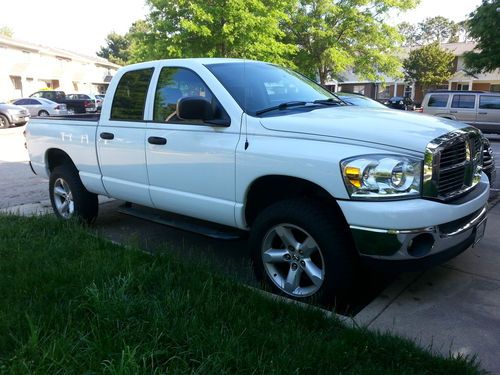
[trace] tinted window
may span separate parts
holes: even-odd
[[[165,67],[161,71],[156,89],[153,117],[153,121],[157,122],[180,123],[201,124],[203,120],[183,120],[177,116],[177,104],[180,99],[186,97],[199,97],[204,98],[211,103],[215,115],[213,119],[222,119],[227,116],[222,108],[220,104],[199,76],[191,70],[183,68]]]
[[[454,108],[464,108],[473,109],[475,106],[475,95],[463,95],[459,94],[461,95],[454,95],[452,101],[451,107]]]
[[[33,99],[29,99],[27,104],[32,105],[40,105],[45,103],[46,105],[47,103],[47,101],[42,101]]]
[[[482,95],[480,96],[479,107],[481,109],[500,109],[500,96],[486,96]]]
[[[25,105],[29,104],[29,100],[27,99],[19,99],[21,100],[14,101],[13,104],[18,105]]]
[[[118,84],[113,100],[111,111],[111,119],[116,120],[130,120],[132,121],[143,120],[145,104],[150,81],[153,73],[153,67],[148,69],[129,71],[123,75]]]
[[[429,99],[428,106],[429,107],[446,107],[448,101],[449,95],[447,94],[432,94]]]

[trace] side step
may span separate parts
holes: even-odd
[[[132,205],[128,202],[118,208],[118,212],[171,227],[182,230],[221,240],[237,240],[245,237],[247,232],[238,230],[234,228],[224,226],[195,219],[183,216],[142,206]]]

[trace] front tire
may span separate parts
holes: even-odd
[[[0,115],[0,129],[5,129],[10,127],[11,125],[7,117],[1,114]]]
[[[83,185],[75,168],[68,165],[62,165],[54,168],[50,176],[49,185],[49,191],[52,207],[56,216],[61,219],[68,220],[74,217],[88,223],[93,222],[97,216],[98,212],[98,199],[97,195],[89,192]]]
[[[265,286],[282,295],[307,302],[317,301],[329,305],[342,305],[354,288],[357,266],[357,258],[354,253],[352,242],[341,221],[335,218],[335,213],[326,211],[318,202],[301,199],[294,199],[278,202],[268,207],[258,216],[251,230],[249,243],[253,266],[256,276]]]
[[[45,117],[49,116],[49,113],[47,111],[43,110],[41,110],[38,114],[39,117]]]

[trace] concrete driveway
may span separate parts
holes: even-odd
[[[352,318],[354,323],[374,330],[389,331],[415,340],[422,346],[446,355],[472,355],[476,353],[484,368],[495,374],[500,374],[500,242],[500,205],[496,205],[499,199],[493,197],[485,238],[476,246],[446,264],[422,273],[401,275],[379,294],[377,289],[387,281],[382,279],[368,294],[370,298],[365,307]],[[167,249],[182,257],[188,256],[196,260],[210,262],[216,272],[220,272],[252,285],[256,284],[249,266],[245,240],[231,241],[217,241],[121,214],[116,211],[121,202],[107,201],[100,206],[100,215],[95,225],[97,230],[111,240],[134,244],[151,251],[161,251]],[[30,173],[22,135],[23,127],[0,131],[0,189],[2,193],[0,208],[23,213],[50,212],[48,205],[47,181]],[[500,137],[492,136],[492,144],[500,168]],[[500,175],[494,187],[493,195],[500,189]]]

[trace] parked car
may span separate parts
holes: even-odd
[[[423,113],[445,118],[462,121],[478,128],[484,133],[493,133],[500,134],[500,93],[487,92],[481,91],[458,91],[439,90],[428,92],[425,96],[422,105]]]
[[[343,92],[338,92],[334,94],[345,102],[349,104],[358,106],[374,108],[388,108],[380,103],[372,99],[367,97],[360,94],[349,93]]]
[[[383,104],[390,108],[401,110],[412,111],[415,109],[415,104],[411,98],[407,97],[394,96],[396,97],[391,97],[391,98],[384,101]]]
[[[23,125],[27,123],[30,117],[30,115],[27,109],[17,105],[12,104],[0,103],[0,129],[8,128],[11,126],[19,125]]]
[[[53,116],[68,115],[66,104],[60,104],[55,102],[48,99],[40,98],[24,98],[14,101],[13,104],[22,106],[29,111],[31,116]]]
[[[30,98],[43,98],[48,99],[61,104],[66,104],[67,110],[73,113],[80,113],[95,112],[95,104],[92,100],[84,99],[67,99],[64,91],[50,90],[41,90],[30,95]]]
[[[140,209],[145,206],[179,214],[169,224],[219,238],[232,238],[241,231],[249,233],[248,245],[257,277],[278,293],[305,301],[312,299],[332,304],[350,293],[359,279],[360,263],[397,272],[440,264],[464,251],[482,238],[486,225],[489,182],[481,167],[482,135],[477,129],[462,123],[401,111],[372,109],[347,105],[312,81],[285,68],[261,62],[226,59],[181,59],[146,62],[120,68],[112,78],[100,118],[41,118],[30,120],[25,134],[33,172],[49,178],[48,190],[54,212],[61,219],[78,218],[92,222],[98,214],[98,193],[136,204],[127,212],[157,221],[159,213]],[[197,220],[184,222],[180,214]]]
[[[102,107],[102,99],[96,95],[92,94],[73,93],[71,94],[65,94],[68,99],[88,100],[93,101],[95,109],[95,111],[100,111]]]

